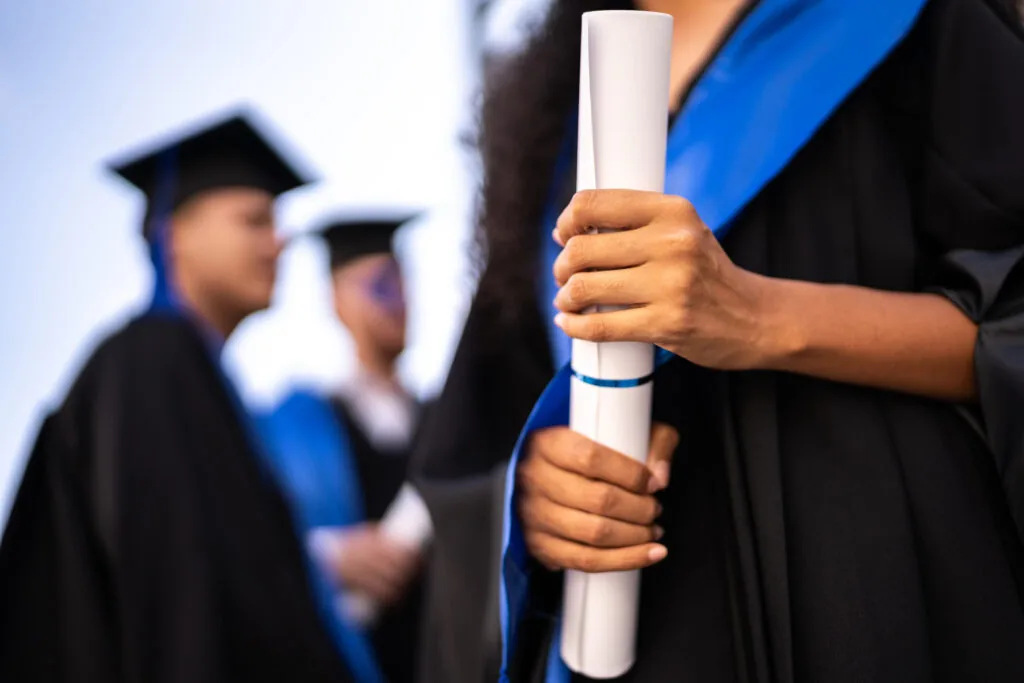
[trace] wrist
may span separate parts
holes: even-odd
[[[808,332],[804,307],[800,300],[800,283],[793,281],[758,275],[754,275],[757,280],[758,301],[755,317],[757,328],[757,361],[753,369],[768,370],[789,370],[795,361],[808,347]]]

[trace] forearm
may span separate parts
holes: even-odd
[[[803,374],[830,380],[886,389],[951,401],[970,401],[975,395],[973,360],[977,326],[944,297],[932,294],[890,292],[845,285],[831,285],[764,278],[766,340],[769,348],[764,368]]]

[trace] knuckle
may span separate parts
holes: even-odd
[[[603,484],[596,484],[592,496],[592,512],[596,514],[608,516],[613,510],[616,503],[614,490],[611,486]]]
[[[590,545],[599,546],[605,545],[611,538],[613,531],[611,521],[605,518],[597,517],[591,523],[587,535],[587,541]]]
[[[609,337],[609,330],[607,324],[602,318],[594,316],[585,316],[586,337],[594,341],[600,342],[607,341]]]
[[[572,233],[578,233],[581,227],[585,227],[590,204],[592,201],[586,192],[580,192],[575,195],[571,201],[567,212],[570,225],[574,228]]]
[[[589,286],[586,279],[577,274],[570,277],[566,284],[566,291],[571,302],[586,302],[589,295]]]
[[[521,499],[528,500],[539,494],[543,489],[542,473],[534,466],[530,466],[523,469],[518,470],[516,476],[516,483],[519,488],[519,494]]]
[[[674,214],[685,219],[690,219],[697,216],[696,209],[692,203],[683,197],[675,195],[669,198],[671,205],[671,209]]]
[[[564,283],[569,275],[572,271],[566,257],[563,256],[556,259],[552,267],[552,275],[556,283],[560,285]]]
[[[534,480],[535,460],[532,458],[527,458],[520,462],[516,469],[516,477],[517,483],[522,485],[528,489],[532,484]]]
[[[572,457],[575,464],[581,473],[588,474],[594,469],[597,458],[597,447],[595,443],[589,440],[584,439],[580,439],[573,445]]]
[[[702,239],[700,232],[689,226],[682,226],[673,231],[670,238],[673,251],[678,254],[689,257],[695,254],[700,250]]]
[[[547,554],[546,549],[542,541],[543,537],[542,535],[531,530],[524,530],[524,542],[531,554],[538,559],[544,558]]]
[[[584,572],[596,572],[599,568],[599,563],[596,554],[592,552],[582,552],[575,559],[575,568]]]
[[[566,270],[570,273],[576,272],[583,267],[585,260],[585,250],[583,244],[583,240],[573,238],[568,240],[563,250],[562,259]]]
[[[576,193],[572,201],[574,218],[585,223],[589,218],[596,206],[598,196],[597,192],[590,190],[584,190]]]
[[[546,458],[551,449],[552,444],[557,438],[557,430],[551,429],[541,429],[530,434],[528,448],[526,449],[527,457],[523,460],[523,464],[528,464],[540,459]]]

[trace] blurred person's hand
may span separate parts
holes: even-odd
[[[531,435],[526,455],[517,468],[518,510],[527,547],[533,557],[549,569],[573,569],[591,572],[602,572],[643,568],[662,560],[667,554],[666,547],[657,543],[664,531],[654,523],[662,509],[653,494],[668,485],[671,459],[679,439],[676,429],[664,424],[654,424],[652,431],[647,466],[564,427],[539,430]]]
[[[422,561],[422,554],[418,549],[393,541],[383,534],[376,523],[365,523],[349,527],[334,529],[318,529],[318,555],[329,570],[334,581],[346,589],[364,593],[384,606],[397,602],[403,595],[419,571]]]

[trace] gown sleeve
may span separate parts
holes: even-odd
[[[922,182],[922,239],[936,250],[933,289],[944,295],[979,326],[975,352],[977,403],[974,412],[995,459],[1018,531],[1024,536],[1024,343],[1024,86],[1024,36],[1019,19],[1008,4],[993,0],[949,0],[933,15],[928,112]]]

